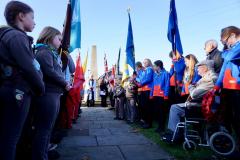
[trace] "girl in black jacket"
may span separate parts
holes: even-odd
[[[28,114],[31,100],[33,94],[38,95],[42,95],[44,92],[44,85],[39,65],[35,58],[31,48],[32,38],[27,36],[26,32],[32,32],[35,25],[33,9],[31,7],[24,3],[16,1],[10,1],[6,6],[4,15],[8,24],[6,27],[0,27],[0,64],[1,68],[0,71],[1,75],[0,94],[0,160],[15,160],[16,145],[20,138],[24,123]]]

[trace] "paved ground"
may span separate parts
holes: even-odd
[[[130,126],[123,121],[119,121],[113,120],[114,116],[114,112],[100,107],[95,108],[82,108],[83,112],[80,119],[78,121],[73,127],[73,129],[69,132],[68,137],[64,138],[58,149],[61,154],[60,160],[161,160],[174,159],[161,149],[161,148],[145,137],[139,133],[134,132]]]

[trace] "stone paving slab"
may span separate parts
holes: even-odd
[[[89,136],[89,129],[71,129],[68,133],[67,135],[70,137],[71,136]]]
[[[136,132],[134,132],[132,128],[124,127],[126,128],[109,128],[110,133],[113,135],[128,135],[132,133],[135,133],[136,135],[140,133]]]
[[[85,147],[92,146],[96,146],[98,145],[96,139],[96,137],[94,136],[69,136],[71,137],[67,137],[63,139],[61,143],[61,147],[76,147],[87,146]]]
[[[84,158],[88,159],[89,160],[124,160],[124,159],[118,147],[116,146],[100,146],[98,147],[81,147],[77,148],[73,147],[69,148],[66,148],[65,152],[61,156],[60,160],[84,160]]]
[[[89,130],[89,135],[96,136],[102,136],[100,135],[105,136],[103,135],[107,136],[112,134],[111,133],[108,129],[104,128],[96,129],[97,128],[92,128],[90,129]]]
[[[151,141],[146,138],[145,137],[141,135],[130,134],[126,135],[128,134],[124,135],[112,135],[108,136],[104,135],[105,136],[97,136],[97,140],[99,145],[101,146],[102,145],[120,145],[137,144],[151,144]]]
[[[122,145],[120,146],[119,146],[121,151],[124,155],[126,160],[159,160],[163,159],[165,160],[170,159],[174,159],[170,156],[158,146],[156,145]]]
[[[113,111],[110,111],[105,108],[96,107],[98,108],[82,108],[83,112],[80,117],[77,121],[77,123],[73,125],[73,129],[68,132],[68,137],[64,138],[60,145],[59,144],[58,150],[61,154],[60,160],[164,160],[168,160],[173,158],[161,149],[161,148],[138,132],[134,132],[133,128],[124,121],[120,121],[112,120],[115,116]]]

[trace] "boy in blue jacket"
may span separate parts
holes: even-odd
[[[164,132],[165,128],[166,117],[168,109],[166,107],[168,106],[164,105],[164,100],[168,100],[169,90],[170,84],[169,77],[169,73],[165,70],[163,66],[163,62],[160,60],[158,60],[154,62],[154,71],[153,86],[150,93],[151,99],[153,99],[154,108],[157,114],[158,123],[158,127],[156,130],[156,132],[160,133],[160,134]]]

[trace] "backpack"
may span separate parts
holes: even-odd
[[[13,28],[6,26],[2,27],[0,27],[0,44],[1,42],[1,41],[5,34],[10,31],[14,29]],[[1,61],[1,57],[0,60],[0,85],[3,79],[2,78],[4,77],[3,70],[4,65]]]

